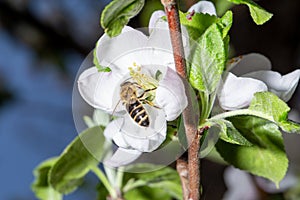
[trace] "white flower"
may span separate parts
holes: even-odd
[[[224,180],[227,188],[228,188],[224,195],[222,199],[225,200],[241,200],[239,199],[248,200],[259,199],[260,193],[259,189],[271,194],[274,193],[278,193],[287,191],[287,189],[291,188],[297,184],[298,179],[295,171],[289,168],[287,173],[283,180],[279,183],[279,188],[276,188],[276,185],[272,182],[268,180],[261,177],[251,175],[247,172],[230,166],[225,169],[224,174]]]
[[[187,99],[185,94],[184,85],[181,79],[177,74],[174,67],[174,60],[168,29],[152,28],[149,38],[141,32],[126,26],[120,35],[111,39],[105,34],[99,39],[96,49],[96,54],[99,64],[110,68],[112,72],[98,72],[97,68],[93,67],[86,70],[81,74],[78,80],[78,88],[81,95],[86,102],[95,108],[100,109],[108,113],[118,116],[118,118],[109,123],[104,132],[106,138],[114,141],[119,148],[111,158],[105,161],[111,166],[118,166],[130,163],[141,155],[142,152],[151,152],[158,148],[166,138],[166,121],[171,121],[176,119],[181,113],[187,105]],[[143,74],[154,79],[155,75],[158,71],[162,73],[162,77],[158,82],[157,89],[154,89],[155,97],[153,103],[156,107],[145,104],[142,104],[149,116],[149,127],[142,126],[132,119],[126,108],[126,104],[120,103],[120,85],[125,82],[137,82],[130,74],[129,66],[135,68],[134,66],[141,66],[141,71],[136,73],[140,75]]]
[[[100,109],[108,113],[118,116],[118,118],[109,123],[104,132],[106,138],[114,141],[117,146],[119,147],[112,157],[104,162],[111,166],[116,166],[125,165],[135,160],[144,152],[151,152],[158,148],[166,138],[166,121],[171,121],[177,118],[187,105],[187,100],[181,78],[176,74],[171,42],[169,34],[168,23],[160,17],[166,14],[162,11],[157,11],[152,14],[149,24],[149,38],[141,32],[126,26],[120,35],[110,39],[105,33],[99,40],[96,47],[96,55],[98,62],[101,66],[109,67],[112,72],[98,72],[96,67],[89,68],[81,74],[78,80],[78,84],[79,92],[86,102],[95,108]],[[120,99],[120,85],[125,82],[132,79],[128,68],[134,65],[141,66],[141,73],[153,78],[158,70],[162,73],[162,77],[159,82],[155,91],[154,107],[143,104],[149,115],[149,119],[150,123],[149,127],[144,127],[137,124],[131,117],[126,109],[126,105],[119,103]],[[197,12],[211,13],[213,4],[203,1],[192,7]],[[182,26],[183,43],[185,54],[188,55],[189,51],[187,32]]]
[[[217,15],[216,12],[216,11],[215,7],[213,3],[209,1],[199,1],[199,2],[195,4],[189,8],[188,12],[195,12],[200,13],[213,15]]]
[[[280,98],[284,101],[288,101],[292,96],[298,84],[300,76],[300,68],[290,73],[283,76],[277,72],[271,71],[271,62],[264,56],[260,54],[254,53],[250,54],[244,55],[233,59],[230,61],[227,67],[227,73],[225,73],[225,78],[224,83],[220,86],[218,94],[219,103],[222,108],[226,110],[233,110],[245,107],[249,105],[253,97],[256,92],[269,91],[274,93]],[[228,72],[229,70],[232,72]]]

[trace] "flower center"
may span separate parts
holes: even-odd
[[[156,89],[159,81],[151,76],[141,72],[141,66],[139,66],[135,63],[133,63],[133,67],[129,68],[131,78],[127,80],[120,85],[120,99],[125,106],[126,110],[133,121],[140,126],[145,127],[149,127],[150,124],[149,115],[144,105],[148,105],[151,107],[158,108],[154,102]]]

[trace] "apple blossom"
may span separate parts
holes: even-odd
[[[219,103],[222,108],[226,110],[235,110],[240,108],[247,107],[250,103],[253,97],[254,93],[259,92],[265,91],[269,91],[274,93],[280,98],[284,101],[288,101],[293,94],[298,84],[300,76],[300,68],[290,73],[283,76],[277,72],[271,71],[271,62],[264,56],[260,54],[254,53],[250,54],[244,55],[233,59],[229,62],[225,76],[223,84],[220,86],[218,95]]]
[[[152,14],[149,24],[149,37],[139,31],[127,26],[124,27],[121,34],[116,37],[111,38],[105,34],[100,38],[96,46],[95,55],[100,66],[110,67],[111,72],[99,72],[96,67],[89,68],[81,74],[78,80],[78,86],[80,94],[86,102],[95,108],[117,116],[118,118],[110,122],[105,129],[104,134],[106,138],[113,141],[119,147],[112,157],[103,162],[113,167],[127,164],[135,160],[144,152],[151,152],[157,149],[165,140],[167,127],[166,122],[174,120],[178,117],[187,105],[187,99],[185,94],[184,85],[180,77],[176,74],[171,42],[167,22],[161,18],[165,15],[163,11],[157,11]],[[154,79],[157,72],[163,73],[161,79],[157,80],[153,103],[155,106],[144,104],[143,105],[149,115],[150,124],[148,128],[139,125],[133,120],[128,112],[124,103],[120,103],[120,85],[127,81],[136,82],[135,77],[132,77],[129,68],[136,66],[141,66],[141,74]],[[196,4],[191,8],[198,12],[211,13],[212,4],[208,2],[203,1]],[[189,54],[187,31],[182,26],[183,36],[183,44],[186,55]]]

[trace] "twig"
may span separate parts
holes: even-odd
[[[189,191],[188,184],[188,166],[186,160],[182,159],[184,158],[178,158],[176,164],[176,169],[179,175],[181,182],[184,200],[188,200]]]
[[[187,81],[184,81],[187,96],[188,100],[188,104],[187,108],[183,111],[183,117],[185,128],[185,130],[189,146],[188,153],[188,186],[189,190],[188,199],[191,200],[196,200],[200,199],[200,158],[199,154],[200,148],[200,141],[201,135],[197,130],[197,125],[194,112],[192,106],[192,101],[189,88]],[[168,21],[175,63],[177,73],[184,79],[187,80],[185,59],[181,33],[181,28],[179,19],[179,15],[177,7],[175,0],[160,0],[164,6]],[[186,181],[184,181],[182,187],[186,189]],[[184,196],[184,200],[188,197]]]
[[[186,68],[184,52],[182,40],[180,23],[179,20],[179,14],[177,9],[175,0],[161,0],[161,1],[165,8],[165,11],[167,15],[170,33],[174,55],[175,65],[177,73],[183,78],[185,79],[186,77]]]

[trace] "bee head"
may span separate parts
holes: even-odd
[[[133,83],[129,82],[123,82],[125,83],[121,84],[120,97],[122,101],[126,103],[130,103],[130,104],[135,102],[137,97],[137,90]]]

